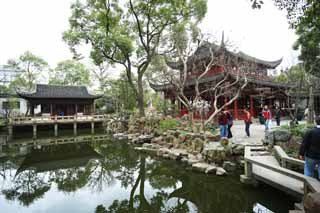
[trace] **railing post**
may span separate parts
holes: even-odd
[[[244,175],[240,175],[240,181],[245,184],[256,185],[257,185],[257,181],[254,179],[253,174],[252,167],[252,163],[246,160],[245,159],[244,166],[244,170],[245,174]]]

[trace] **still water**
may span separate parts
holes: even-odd
[[[25,213],[33,212],[66,213],[97,212],[181,212],[224,213],[251,212],[255,203],[259,203],[274,212],[286,212],[293,207],[294,200],[289,196],[268,186],[262,185],[257,188],[242,185],[239,180],[239,174],[222,177],[210,176],[191,171],[188,167],[180,163],[159,159],[136,152],[133,148],[122,141],[114,141],[109,138],[102,141],[95,141],[75,142],[63,144],[44,145],[39,142],[31,144],[21,143],[7,143],[1,146],[0,153],[0,213],[21,212]]]

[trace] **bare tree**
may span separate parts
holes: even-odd
[[[176,97],[184,106],[188,111],[190,115],[190,124],[193,124],[193,113],[195,110],[195,103],[196,103],[202,100],[205,94],[210,94],[214,99],[212,106],[214,110],[213,114],[204,122],[204,126],[208,125],[217,115],[222,109],[229,105],[238,98],[241,92],[247,86],[246,70],[250,66],[244,62],[240,62],[236,54],[231,55],[227,53],[224,41],[222,41],[220,46],[216,45],[205,40],[198,40],[189,41],[187,46],[183,49],[178,46],[177,44],[175,53],[177,58],[177,63],[167,63],[171,66],[165,66],[158,62],[157,65],[158,72],[155,78],[151,78],[151,83],[165,84],[173,91]],[[232,91],[232,98],[219,107],[218,103],[218,99],[230,93]],[[190,94],[186,94],[187,90],[192,90],[194,95],[192,101],[189,100]],[[213,80],[207,81],[205,77],[212,76],[217,76]],[[199,36],[202,38],[205,36]]]

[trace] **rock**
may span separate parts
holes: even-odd
[[[226,174],[228,173],[225,171],[226,170],[220,167],[217,167],[216,170],[216,175],[221,176],[225,175]]]
[[[245,146],[242,144],[233,144],[231,145],[232,147],[232,154],[237,155],[244,155]]]
[[[195,158],[189,158],[188,161],[188,165],[193,165],[193,164],[201,162],[201,161]]]
[[[181,154],[180,153],[173,150],[169,150],[171,151],[168,153],[170,159],[175,160],[179,160],[183,157],[179,155]]]
[[[160,156],[164,156],[164,155],[169,153],[171,151],[169,149],[165,148],[161,148],[157,150],[157,155]]]
[[[182,163],[188,163],[188,158],[186,157],[182,157],[181,160]]]
[[[205,172],[207,174],[212,174],[216,173],[217,167],[214,165],[209,165],[209,168],[208,166]]]
[[[288,130],[280,129],[275,129],[277,130],[273,130],[274,138],[275,142],[287,142],[291,139],[292,135]]]
[[[215,135],[210,132],[206,132],[205,134],[205,138],[206,136],[207,140],[212,141],[220,141],[221,138],[219,134],[217,134]]]
[[[192,164],[192,169],[197,170],[195,171],[205,172],[206,172],[206,171],[210,165],[206,163],[199,162],[197,163]]]
[[[231,155],[231,153],[229,149],[223,146],[219,143],[215,142],[211,142],[207,144],[206,143],[203,149],[202,154],[203,155],[205,160],[209,162],[212,162],[221,163],[226,160],[229,155]]]
[[[192,141],[192,151],[197,152],[201,152],[203,149],[204,145],[204,141],[202,139],[198,138],[196,138],[196,139]]]
[[[277,129],[273,130],[270,130],[266,132],[264,140],[264,143],[271,145],[272,145],[283,142],[287,142],[291,139],[292,135],[290,132],[290,131],[282,129]]]
[[[159,143],[163,142],[163,137],[161,136],[157,137],[156,137],[151,140],[151,143],[161,144]]]
[[[320,211],[320,192],[316,192],[318,193],[310,193],[305,196],[303,204],[304,204],[304,209],[306,213],[319,213]]]
[[[161,146],[157,144],[145,143],[142,145],[142,147],[152,149],[157,149],[161,148]]]
[[[153,154],[157,154],[157,150],[155,149],[143,147],[135,147],[134,149],[138,151],[140,151]]]
[[[228,138],[221,138],[220,143],[222,146],[226,146],[230,143],[229,142]]]
[[[232,162],[228,161],[226,161],[223,163],[223,167],[222,165],[223,169],[224,169],[228,172],[234,172],[237,168],[236,164]]]

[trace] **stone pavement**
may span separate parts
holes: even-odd
[[[260,124],[257,120],[254,120],[252,125],[250,127],[250,131],[251,135],[249,138],[246,136],[245,129],[245,125],[243,120],[238,120],[240,121],[234,121],[234,124],[231,129],[233,135],[232,142],[235,143],[242,143],[246,145],[262,145],[262,140],[265,136],[265,126]],[[282,121],[281,122],[281,126],[286,125],[288,125],[289,121],[290,120],[284,120]],[[273,129],[278,128],[275,121],[273,121],[271,127]],[[301,123],[306,123],[304,122],[298,122]]]
[[[251,136],[249,137],[246,136],[245,130],[245,126],[244,121],[240,120],[241,121],[234,121],[234,124],[231,129],[233,136],[233,138],[231,139],[233,143],[239,143],[247,145],[262,145],[262,139],[264,138],[265,132],[264,133],[265,128],[264,125],[262,125],[256,122],[252,122],[254,123],[250,126],[250,132]]]

